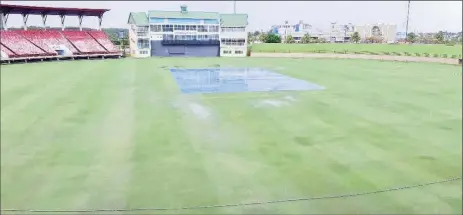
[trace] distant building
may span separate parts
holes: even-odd
[[[370,37],[378,37],[383,39],[383,42],[391,43],[396,41],[397,33],[397,26],[395,25],[389,24],[385,24],[377,23],[379,24],[358,25],[355,26],[355,31],[358,32],[362,40],[365,40]]]
[[[270,30],[272,33],[280,35],[282,39],[282,43],[284,43],[285,38],[289,37],[287,36],[292,36],[295,41],[296,42],[300,42],[303,36],[308,33],[310,34],[310,31],[312,27],[311,25],[305,23],[301,20],[298,24],[293,25],[289,25],[287,21],[286,24],[280,25],[273,25]]]
[[[329,29],[325,30],[315,29],[309,24],[307,24],[301,21],[297,24],[291,25],[287,23],[283,25],[276,25],[272,26],[270,31],[275,34],[279,34],[282,38],[282,42],[284,42],[285,38],[290,35],[294,38],[295,42],[300,42],[302,38],[305,34],[309,34],[312,39],[323,39],[327,41],[335,43],[336,42],[340,43],[349,41],[354,31],[354,25],[350,23],[342,25],[335,22],[331,24]]]
[[[349,42],[352,35],[354,31],[354,26],[352,23],[344,24],[338,24],[336,22],[332,23],[331,23],[329,31],[323,36],[328,41],[334,43],[338,43]]]
[[[396,35],[395,40],[398,41],[405,40],[406,38],[406,33],[404,32],[397,32]]]

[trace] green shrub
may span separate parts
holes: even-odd
[[[443,54],[442,56],[443,58],[447,58],[449,56],[447,54]]]
[[[428,53],[424,53],[425,58],[426,57],[430,57],[430,54]]]
[[[415,56],[420,57],[422,55],[419,53],[415,53]]]
[[[439,56],[439,54],[433,54],[433,57],[438,58]]]
[[[451,58],[455,59],[459,57],[457,55],[453,55],[452,54]]]

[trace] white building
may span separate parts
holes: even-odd
[[[282,43],[284,43],[286,38],[291,35],[296,42],[300,42],[303,36],[307,34],[313,39],[324,39],[330,42],[348,42],[354,30],[354,25],[350,23],[345,25],[338,24],[335,22],[331,24],[329,29],[322,30],[313,28],[312,25],[304,23],[305,22],[301,21],[295,25],[291,25],[287,22],[283,25],[275,25],[271,27],[271,32],[280,35],[282,39]]]
[[[247,27],[248,23],[248,18],[247,14],[220,14],[220,56],[235,57],[245,57],[247,52],[248,37],[247,39],[248,31]]]
[[[303,36],[308,33],[310,34],[310,32],[312,28],[312,26],[308,24],[305,24],[301,19],[298,24],[292,25],[288,24],[287,20],[284,25],[274,25],[270,28],[272,33],[280,35],[281,39],[282,39],[282,43],[284,43],[286,38],[291,35],[295,41],[296,42],[300,42]]]
[[[154,11],[134,13],[130,13],[128,21],[129,27],[129,40],[131,55],[135,57],[167,56],[246,56],[247,40],[247,14],[225,14],[221,15],[216,12],[188,11],[186,6],[182,5],[179,11]],[[220,51],[223,46],[224,51]],[[224,36],[220,36],[223,32]]]
[[[344,24],[339,24],[335,22],[330,24],[330,29],[322,36],[328,41],[334,43],[340,43],[349,42],[352,35],[354,31],[354,26],[352,23]]]
[[[393,24],[387,24],[377,23],[379,24],[357,25],[355,27],[355,32],[358,32],[362,40],[364,40],[370,37],[378,37],[383,39],[383,42],[392,43],[396,41],[397,33],[397,26]]]

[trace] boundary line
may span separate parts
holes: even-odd
[[[284,203],[288,202],[309,201],[329,199],[339,199],[353,197],[376,194],[395,191],[415,188],[451,182],[454,181],[461,180],[461,177],[455,177],[442,180],[436,181],[419,184],[390,188],[379,190],[374,191],[353,193],[345,194],[333,195],[314,197],[307,197],[288,199],[255,202],[241,203],[228,204],[212,205],[188,206],[184,207],[160,208],[145,208],[111,209],[44,209],[1,209],[1,212],[19,212],[23,213],[27,212],[32,213],[83,213],[106,212],[122,212],[145,211],[166,211],[185,210],[208,209],[215,208],[236,207],[271,204]]]

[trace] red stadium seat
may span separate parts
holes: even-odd
[[[102,31],[88,31],[89,35],[90,35],[109,52],[112,53],[120,53],[120,50],[111,42],[106,34]]]
[[[46,30],[48,31],[43,31],[42,34],[48,38],[50,42],[51,43],[55,45],[63,45],[67,48],[74,54],[79,54],[79,51],[59,32],[61,31],[51,30]]]
[[[26,57],[45,56],[49,56],[50,54],[42,50],[22,36],[14,31],[1,31],[0,36],[0,40],[2,45],[3,45],[12,51],[17,54],[18,57]]]
[[[41,34],[41,30],[19,30],[14,32],[22,36],[40,48],[48,54],[52,55],[56,55],[57,54],[54,49],[51,48],[47,42],[47,38],[46,38]]]
[[[89,54],[106,54],[109,52],[102,46],[86,32],[82,31],[69,30],[67,31],[63,31],[61,32],[76,48],[78,50],[82,53]]]
[[[0,47],[1,51],[8,55],[9,58],[13,58],[18,56],[17,55],[9,49],[4,46],[0,44]]]

